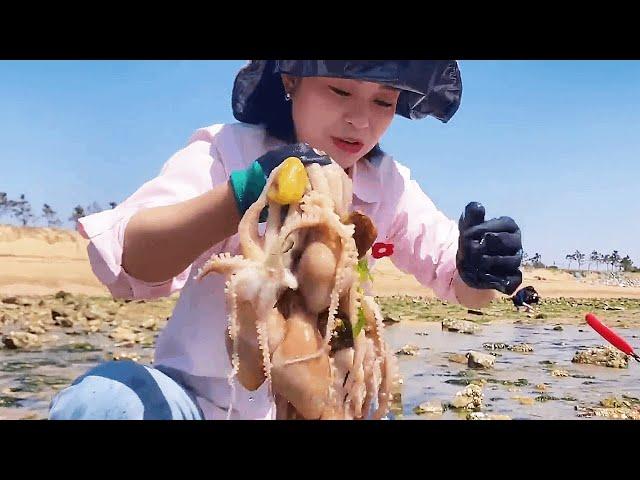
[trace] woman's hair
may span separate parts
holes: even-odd
[[[263,103],[262,108],[265,126],[267,134],[282,141],[289,143],[297,143],[292,113],[292,106],[291,102],[285,99],[285,90],[280,75],[272,75],[268,81],[272,81],[276,83],[273,89],[264,89],[271,91],[276,91],[277,95],[270,95],[261,99]],[[363,157],[369,160],[385,154],[379,145],[377,144],[367,153]]]

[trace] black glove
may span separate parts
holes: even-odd
[[[322,152],[318,152],[305,143],[298,143],[284,146],[266,153],[253,162],[247,169],[232,172],[230,177],[231,183],[240,214],[243,215],[245,212],[259,197],[266,184],[266,180],[273,170],[289,157],[296,157],[300,159],[303,164],[317,163],[321,165],[327,165],[331,163],[331,158]]]
[[[459,242],[456,262],[459,275],[468,286],[478,289],[495,289],[506,294],[512,294],[522,282],[522,274],[519,269],[523,257],[520,228],[511,217],[502,217],[485,221],[485,209],[479,202],[471,202],[466,206],[464,214],[459,219]]]
[[[282,163],[287,157],[298,157],[304,165],[315,163],[322,165],[327,165],[331,163],[330,157],[323,152],[314,149],[309,145],[305,143],[298,143],[296,144],[286,145],[275,150],[268,152],[256,160],[261,166],[266,177],[268,177],[274,169]]]

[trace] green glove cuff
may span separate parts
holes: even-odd
[[[230,176],[230,182],[234,192],[234,196],[240,213],[242,216],[250,206],[258,199],[266,184],[266,177],[262,168],[258,162],[253,162],[251,166],[245,170],[233,171]]]

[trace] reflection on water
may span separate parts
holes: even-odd
[[[631,359],[628,370],[570,363],[577,349],[606,344],[597,333],[583,326],[564,325],[562,331],[553,330],[553,325],[531,325],[507,323],[484,324],[478,333],[471,335],[442,331],[440,323],[404,322],[386,327],[386,339],[395,352],[405,344],[412,344],[421,348],[418,356],[399,355],[398,359],[403,381],[402,398],[404,419],[464,419],[467,415],[448,409],[441,415],[417,415],[412,410],[422,402],[449,402],[472,378],[488,381],[483,387],[485,413],[507,415],[514,419],[577,419],[575,405],[595,405],[605,398],[623,395],[640,398],[640,365]],[[488,353],[482,346],[486,342],[511,344],[528,343],[535,349],[530,353],[518,353],[503,349],[494,351],[497,355],[494,367],[486,371],[470,370],[466,365],[449,361],[448,357],[453,353],[463,354],[471,350]],[[555,377],[550,374],[555,369],[567,370],[569,377]],[[640,333],[639,329],[625,329],[623,335],[629,338]],[[545,383],[544,391],[535,387]]]

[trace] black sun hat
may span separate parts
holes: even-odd
[[[454,115],[460,105],[462,90],[462,83],[459,69],[456,60],[253,60],[240,70],[235,79],[232,96],[232,106],[234,117],[241,122],[256,124],[263,123],[275,100],[284,101],[284,89],[280,75],[284,73],[301,77],[319,76],[352,79],[381,83],[401,90],[396,109],[396,113],[406,118],[417,119],[431,116],[445,123]]]

